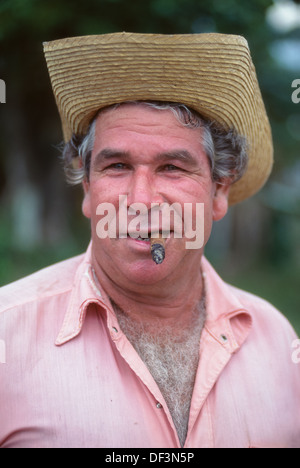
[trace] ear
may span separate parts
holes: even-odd
[[[88,181],[84,180],[82,184],[84,192],[84,196],[82,204],[82,211],[84,215],[85,216],[90,219],[91,217],[91,204],[90,189],[90,185]]]
[[[222,183],[215,183],[215,192],[213,198],[213,219],[214,221],[218,221],[222,219],[226,214],[228,210],[228,200],[230,188],[230,182],[223,181]]]

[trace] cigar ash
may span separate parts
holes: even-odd
[[[151,243],[151,253],[153,261],[157,264],[161,264],[164,261],[165,257],[165,243],[166,239],[162,238],[151,238],[150,245]]]

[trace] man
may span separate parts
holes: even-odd
[[[65,141],[64,159],[68,180],[84,183],[83,213],[91,220],[91,243],[86,254],[51,267],[1,289],[0,338],[5,345],[5,362],[0,367],[0,443],[2,447],[162,447],[166,448],[225,447],[300,447],[300,367],[292,362],[292,346],[296,336],[286,319],[264,300],[225,284],[204,257],[204,247],[209,238],[213,222],[224,217],[230,204],[239,202],[257,192],[268,178],[272,163],[271,133],[246,41],[241,37],[213,34],[182,36],[143,35],[123,33],[61,40],[45,44],[45,53],[54,92],[61,117]],[[152,237],[161,242],[163,255],[156,264],[151,254]],[[169,229],[166,229],[165,211],[155,218],[156,208],[170,207]],[[174,225],[179,216],[181,230]]]

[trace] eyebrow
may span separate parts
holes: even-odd
[[[178,149],[160,153],[155,156],[154,161],[157,162],[179,161],[192,166],[197,166],[198,162],[197,158],[188,151],[184,149]],[[111,159],[123,159],[130,160],[131,156],[130,152],[120,150],[111,148],[105,148],[99,152],[95,157],[93,166],[95,166],[103,160],[107,161]]]
[[[158,161],[162,161],[167,162],[173,160],[182,162],[191,166],[196,166],[198,162],[197,158],[194,156],[188,151],[183,149],[178,149],[180,150],[173,150],[169,152],[167,152],[161,153],[156,156],[156,160]]]
[[[97,153],[94,159],[93,166],[97,166],[102,160],[107,161],[115,158],[126,159],[130,158],[130,154],[128,152],[115,149],[106,148]]]

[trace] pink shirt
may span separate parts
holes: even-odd
[[[0,447],[23,448],[89,448],[94,447],[117,448],[178,448],[179,443],[175,428],[166,404],[156,383],[128,340],[121,331],[108,299],[93,277],[89,248],[86,254],[50,267],[17,282],[0,289]],[[267,302],[224,283],[204,258],[202,268],[206,278],[208,318],[202,336],[199,350],[200,359],[191,406],[186,448],[300,447],[300,365],[292,361],[292,344],[296,337],[292,328],[284,317]]]

